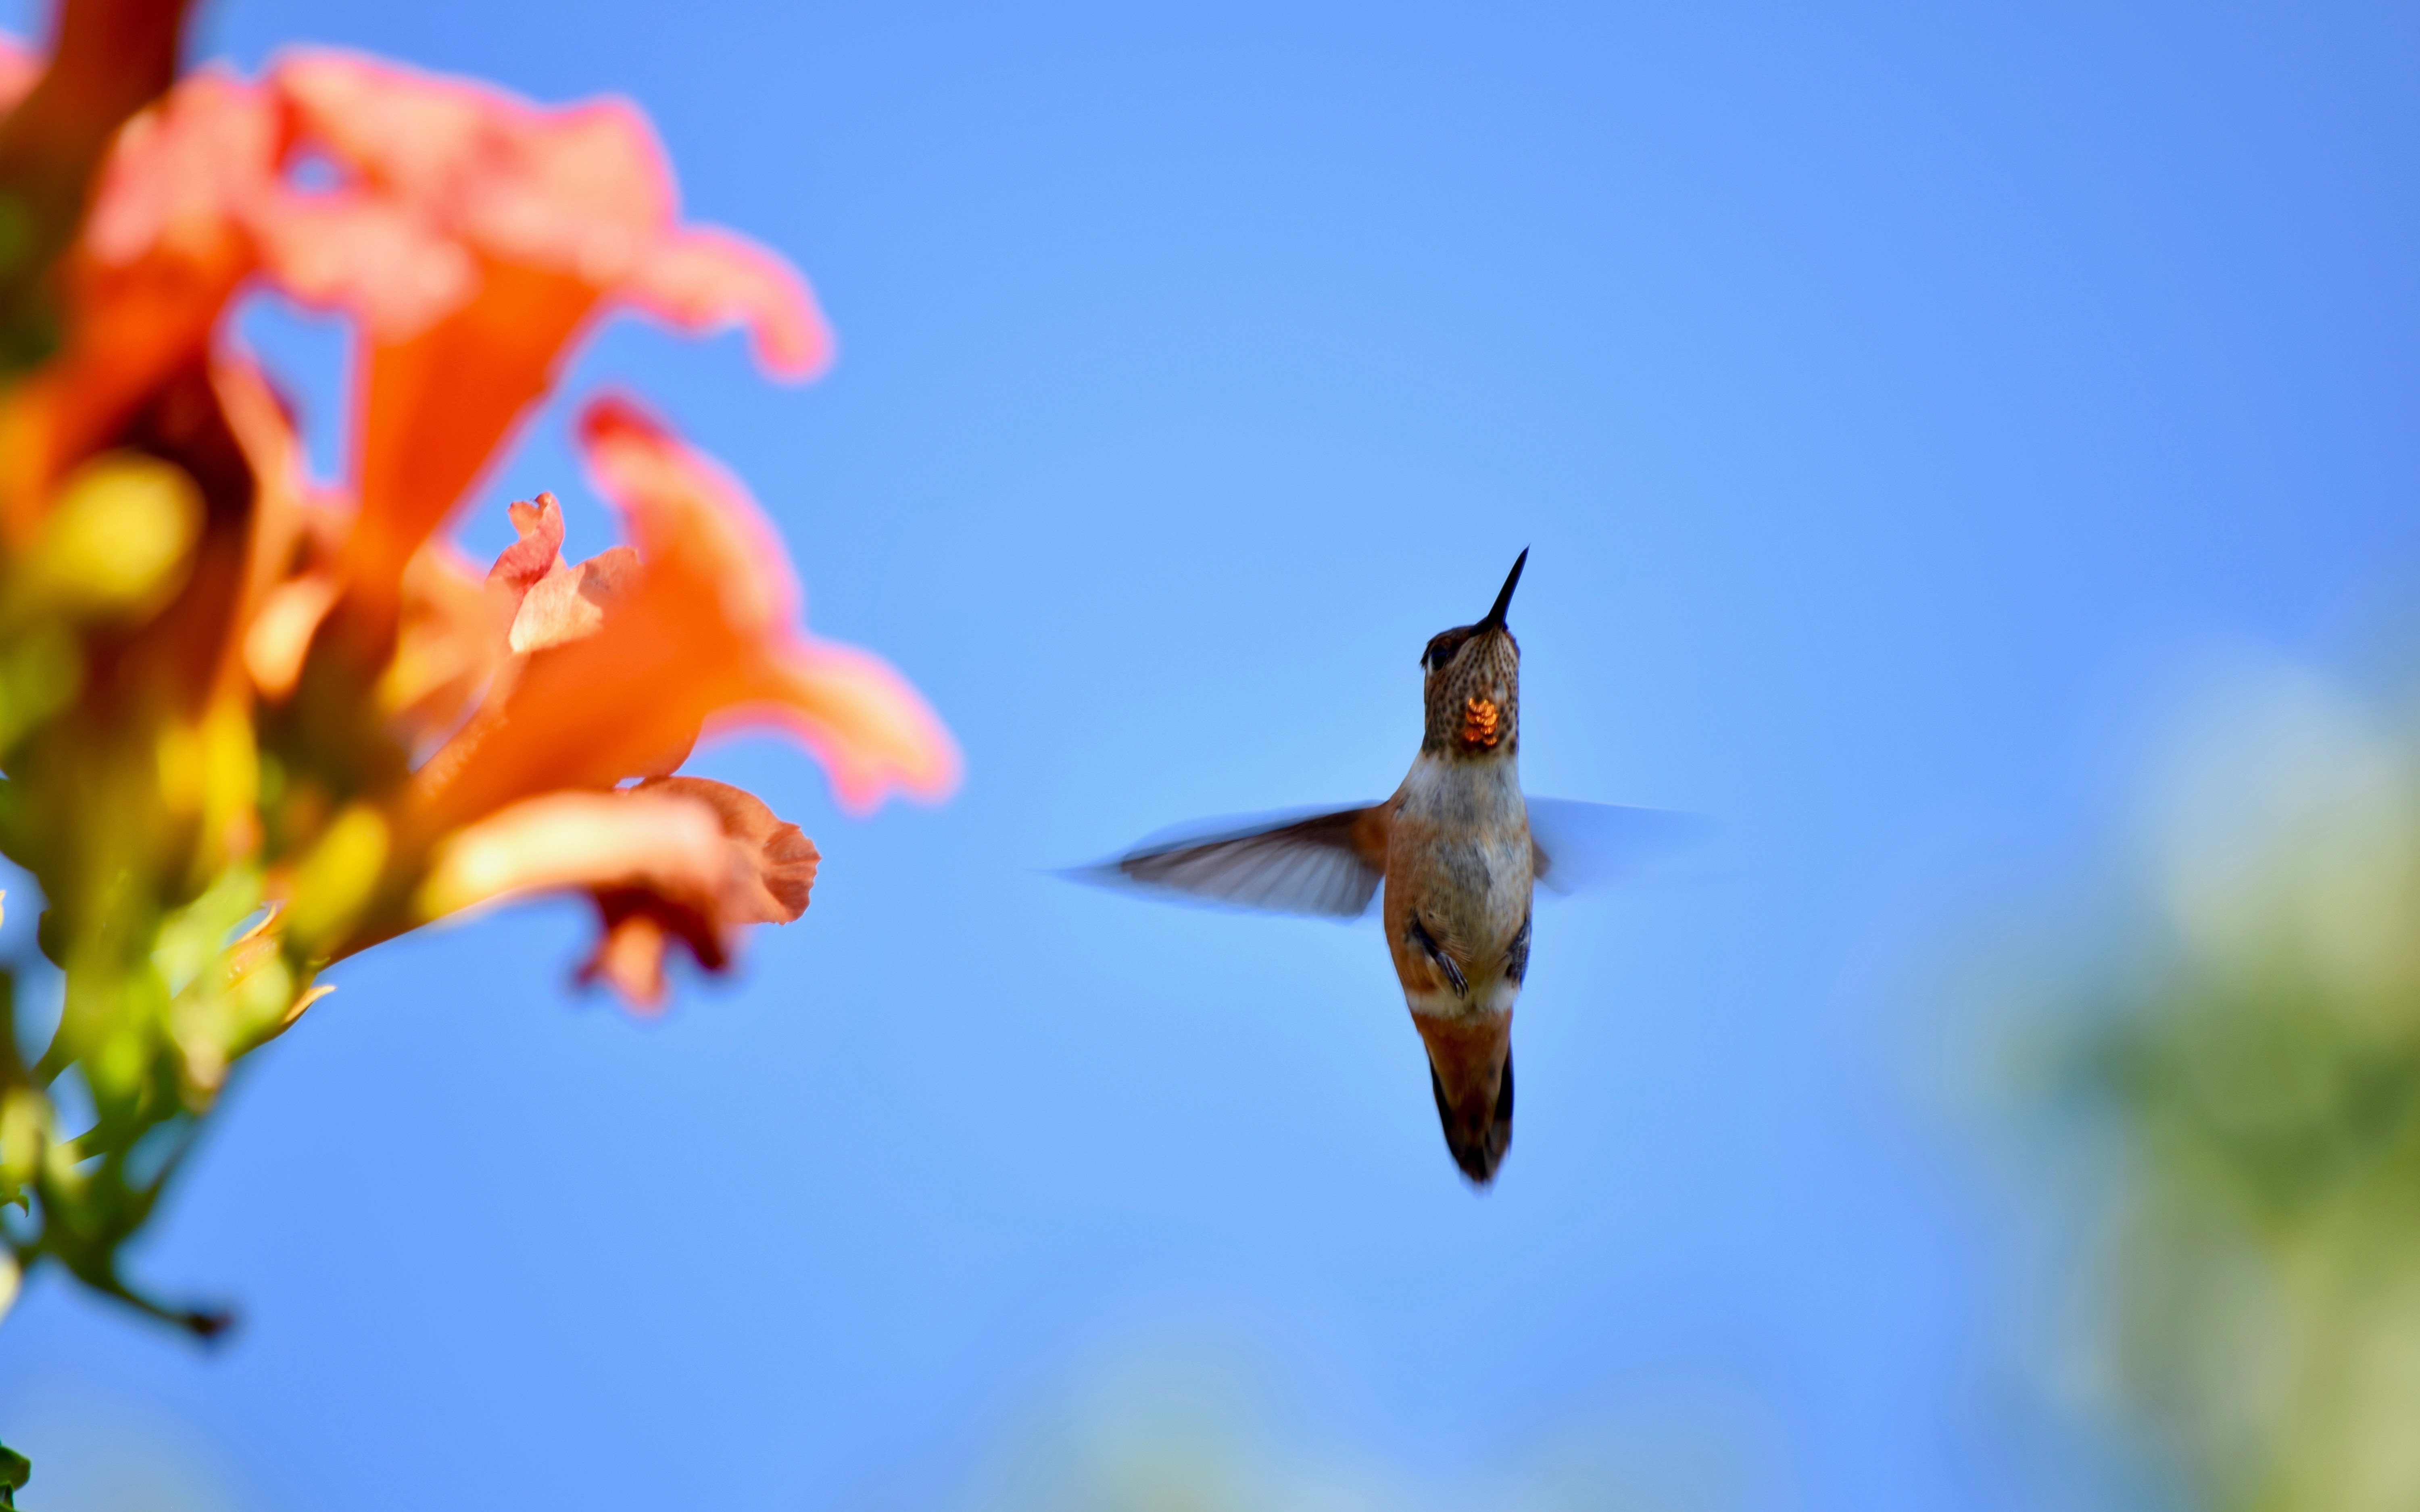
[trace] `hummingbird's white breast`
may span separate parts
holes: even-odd
[[[1393,948],[1409,1006],[1417,1012],[1451,1016],[1509,1012],[1520,992],[1519,975],[1507,969],[1514,943],[1528,919],[1531,903],[1534,858],[1515,759],[1509,753],[1477,761],[1423,751],[1404,781],[1390,828],[1385,909]],[[1414,922],[1456,962],[1466,980],[1457,993],[1440,972],[1429,968],[1412,945]]]

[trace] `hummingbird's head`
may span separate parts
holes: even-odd
[[[1492,608],[1480,622],[1441,632],[1430,640],[1422,656],[1426,717],[1423,749],[1480,758],[1516,751],[1519,651],[1506,622],[1509,605],[1526,563],[1526,548],[1513,564]]]
[[[1467,1180],[1481,1187],[1492,1181],[1510,1146],[1513,1112],[1513,1080],[1509,1034],[1511,1016],[1509,1012],[1448,1016],[1415,1013],[1414,1018],[1429,1055],[1434,1096],[1446,1141],[1456,1164]]]

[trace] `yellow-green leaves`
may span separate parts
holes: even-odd
[[[234,1060],[287,1027],[327,988],[302,991],[295,969],[282,950],[281,915],[261,908],[262,886],[258,872],[248,867],[231,868],[201,897],[163,922],[151,962],[171,996],[165,1025],[181,1058],[184,1100],[194,1112],[206,1111]],[[237,933],[248,918],[252,926]]]
[[[48,612],[74,620],[140,620],[158,610],[182,583],[202,522],[203,507],[198,489],[183,470],[161,459],[123,452],[104,455],[78,470],[66,483],[11,586],[12,609],[19,614]]]
[[[261,784],[261,765],[249,712],[238,700],[216,702],[195,724],[171,723],[163,726],[155,744],[161,809],[173,819],[198,821],[201,827],[193,875],[198,883],[232,859],[254,851],[260,828],[256,814]]]
[[[12,644],[0,645],[0,754],[14,748],[27,733],[73,701],[83,678],[83,658],[75,640],[65,628],[51,621],[37,624]]]
[[[0,1204],[23,1204],[23,1190],[36,1177],[51,1133],[51,1107],[45,1095],[32,1088],[21,1086],[0,1092]]]

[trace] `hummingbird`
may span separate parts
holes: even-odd
[[[1262,911],[1359,918],[1383,888],[1380,914],[1393,967],[1426,1055],[1433,1098],[1448,1149],[1465,1179],[1480,1189],[1493,1182],[1511,1144],[1515,1090],[1510,1028],[1530,960],[1535,886],[1566,891],[1598,879],[1621,854],[1669,837],[1680,816],[1657,810],[1527,797],[1518,780],[1520,652],[1506,618],[1529,552],[1523,549],[1484,617],[1432,636],[1420,656],[1424,721],[1420,748],[1395,794],[1380,803],[1194,825],[1145,841],[1113,860],[1078,873],[1081,878]]]

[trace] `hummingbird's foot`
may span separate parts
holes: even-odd
[[[1407,934],[1408,941],[1426,954],[1444,975],[1457,996],[1466,995],[1466,980],[1460,967],[1436,942],[1416,915],[1410,920]]]

